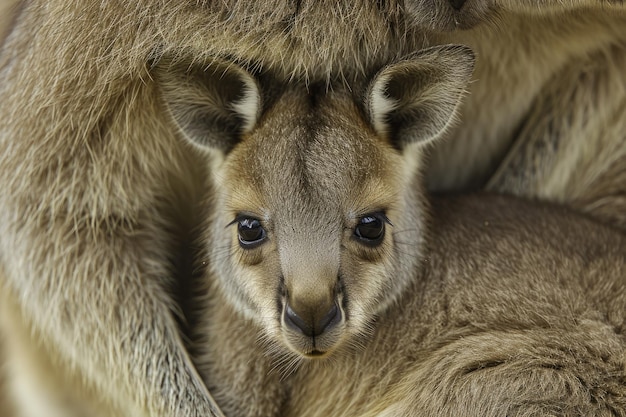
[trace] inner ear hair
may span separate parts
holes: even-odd
[[[470,48],[462,45],[446,45],[423,50],[385,67],[373,77],[366,95],[366,105],[372,126],[377,133],[390,139],[394,145],[400,148],[410,143],[427,142],[440,137],[453,122],[459,104],[470,80],[474,64],[474,55]]]
[[[196,64],[190,65],[171,62],[160,62],[156,68],[156,78],[161,90],[165,105],[173,119],[185,138],[200,148],[217,150],[225,153],[231,150],[239,140],[242,134],[249,132],[255,127],[261,110],[261,98],[256,79],[247,71],[236,63],[220,60],[214,60],[205,65]]]

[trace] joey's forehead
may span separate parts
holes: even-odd
[[[233,152],[235,178],[252,186],[266,200],[271,200],[279,204],[286,198],[304,200],[311,199],[328,204],[337,204],[366,189],[379,186],[384,188],[386,179],[391,178],[395,159],[394,151],[375,135],[356,108],[348,99],[340,98],[320,100],[314,104],[300,100],[287,100],[277,105],[265,114],[260,124]]]

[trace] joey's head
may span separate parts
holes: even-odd
[[[207,236],[211,251],[210,265],[229,303],[260,325],[267,340],[303,357],[323,357],[342,347],[354,345],[357,336],[370,330],[373,319],[398,297],[417,273],[424,239],[425,202],[418,173],[424,144],[439,137],[450,123],[473,69],[473,55],[467,47],[450,46],[427,49],[382,69],[363,85],[348,92],[345,88],[317,89],[299,85],[266,88],[267,79],[259,80],[235,64],[221,63],[178,71],[175,66],[163,66],[159,76],[165,101],[183,136],[212,157],[212,173],[216,189],[215,204]]]

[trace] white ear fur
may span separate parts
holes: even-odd
[[[469,47],[458,45],[447,45],[425,49],[383,69],[372,79],[366,98],[366,105],[373,128],[381,136],[388,137],[399,147],[410,143],[427,142],[439,138],[454,121],[456,113],[473,71],[474,55]]]
[[[246,76],[242,80],[245,86],[242,90],[242,97],[232,105],[233,109],[239,114],[244,122],[242,128],[244,133],[249,133],[256,125],[259,115],[261,107],[261,99],[258,86],[255,80],[247,73]]]
[[[383,136],[387,136],[389,127],[386,119],[388,115],[398,107],[398,101],[390,98],[386,93],[386,86],[389,81],[390,75],[386,74],[381,74],[373,85],[370,92],[369,97],[368,107],[371,113],[371,121],[374,128],[377,133]]]

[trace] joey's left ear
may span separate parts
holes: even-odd
[[[163,95],[166,106],[186,139],[201,148],[227,153],[236,145],[242,134],[249,132],[254,128],[261,111],[261,99],[259,87],[254,77],[242,67],[230,62],[216,60],[207,65],[186,65],[168,62],[158,63],[155,74]]]
[[[447,45],[425,49],[382,69],[371,82],[365,97],[367,110],[372,125],[378,134],[389,137],[395,145],[401,148],[410,143],[425,142],[438,138],[453,121],[458,106],[470,80],[474,65],[474,54],[469,47],[458,45]]]

